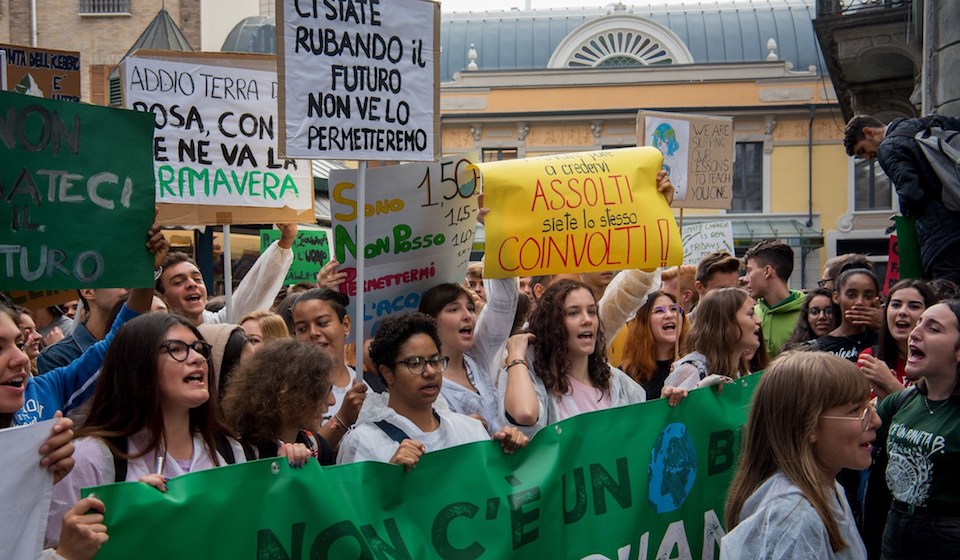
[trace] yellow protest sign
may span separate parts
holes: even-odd
[[[662,155],[656,148],[640,147],[555,155],[477,164],[481,174],[486,206],[492,209],[486,219],[486,250],[484,276],[491,278],[638,268],[647,270],[680,264],[682,259],[681,237],[670,208],[656,187],[656,175],[662,164]]]

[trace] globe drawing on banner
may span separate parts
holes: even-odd
[[[696,477],[697,467],[697,455],[694,442],[685,425],[680,423],[672,423],[666,426],[658,438],[652,450],[648,469],[649,477],[648,497],[657,514],[672,512],[677,509],[684,503],[692,488]]]

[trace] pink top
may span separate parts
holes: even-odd
[[[603,392],[592,386],[581,382],[569,376],[567,378],[571,391],[557,402],[558,414],[558,420],[562,420],[582,413],[610,408],[612,407],[612,399],[609,391]]]

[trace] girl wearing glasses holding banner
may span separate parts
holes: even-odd
[[[440,394],[449,360],[440,354],[440,341],[434,319],[420,312],[384,318],[370,346],[370,355],[389,390],[387,406],[376,410],[368,417],[364,418],[341,440],[337,462],[346,463],[371,460],[402,465],[409,470],[415,467],[423,453],[472,442],[486,440],[489,436],[479,420],[454,412],[435,410],[434,404]],[[511,453],[530,441],[515,429],[505,428],[493,434],[493,439],[500,441],[506,453]]]
[[[827,559],[865,559],[866,553],[843,489],[834,479],[841,469],[865,469],[871,464],[873,444],[881,421],[870,404],[870,385],[853,364],[834,355],[821,352],[788,352],[777,359],[766,369],[755,391],[735,474],[728,493],[725,515],[729,533],[721,540],[721,558],[752,558],[786,560]]]
[[[79,499],[81,488],[123,481],[144,481],[164,491],[169,478],[226,464],[245,461],[245,452],[220,419],[218,397],[210,366],[211,349],[191,322],[176,314],[147,314],[129,321],[117,335],[106,355],[101,374],[92,398],[89,414],[76,433],[74,470],[54,487],[47,536],[49,542],[56,542],[64,513]]]

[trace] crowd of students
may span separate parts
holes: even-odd
[[[689,390],[723,384],[762,369],[725,515],[728,532],[721,546],[727,558],[944,558],[960,555],[960,490],[953,475],[960,463],[960,309],[955,286],[903,279],[884,298],[870,262],[858,254],[828,260],[819,287],[806,293],[788,288],[793,251],[781,241],[760,241],[742,260],[723,252],[709,255],[698,264],[664,271],[570,274],[433,286],[422,296],[419,312],[384,319],[367,347],[365,363],[350,363],[348,298],[336,289],[345,280],[334,261],[319,271],[316,286],[281,288],[297,228],[285,225],[280,241],[268,248],[234,293],[235,324],[227,324],[224,310],[212,310],[198,266],[185,254],[171,253],[155,225],[146,242],[157,264],[156,287],[127,290],[79,290],[80,310],[72,335],[43,349],[31,312],[2,303],[0,311],[0,427],[59,418],[41,450],[42,464],[57,475],[46,535],[48,557],[91,558],[109,535],[98,499],[79,500],[81,488],[118,481],[139,481],[164,491],[170,477],[256,458],[285,457],[295,467],[315,458],[322,466],[372,460],[414,468],[425,452],[491,438],[512,454],[544,427],[575,415],[664,397],[679,407]]]

